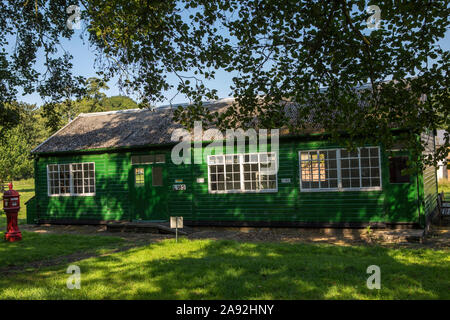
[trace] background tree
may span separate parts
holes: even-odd
[[[193,105],[176,110],[176,119],[188,127],[194,119],[216,123],[219,127],[239,125],[243,127],[253,125],[255,117],[260,126],[268,128],[287,126],[294,132],[301,130],[313,122],[330,134],[333,139],[352,147],[366,143],[382,143],[388,148],[395,142],[391,129],[397,127],[406,129],[401,137],[405,146],[413,150],[418,157],[424,147],[416,143],[415,134],[438,127],[450,129],[448,80],[449,52],[436,45],[449,27],[449,9],[447,0],[433,0],[414,2],[377,1],[382,20],[380,28],[372,30],[367,29],[367,19],[373,14],[366,12],[366,0],[299,1],[281,0],[200,0],[156,1],[95,0],[65,1],[28,0],[12,3],[3,1],[0,10],[0,44],[3,48],[13,35],[16,40],[13,53],[1,55],[0,74],[5,75],[2,96],[11,100],[18,86],[28,93],[39,87],[41,95],[59,103],[68,95],[68,83],[71,96],[79,94],[82,80],[71,74],[70,55],[58,55],[57,48],[62,38],[70,38],[74,32],[65,26],[68,16],[65,10],[70,5],[80,5],[88,41],[97,53],[96,66],[104,82],[119,75],[119,83],[123,88],[140,94],[140,105],[145,106],[165,100],[164,92],[175,86],[178,92],[185,95]],[[233,73],[233,84],[230,90],[238,103],[221,116],[203,108],[202,101],[217,98],[216,91],[204,84],[216,76],[217,69]],[[38,49],[44,52],[47,72],[41,74],[33,68]],[[449,136],[433,158],[424,159],[426,163],[435,163],[449,150]],[[287,117],[284,104],[287,100],[296,104],[295,114]],[[167,75],[173,75],[179,80],[178,84],[171,83]],[[35,85],[52,78],[45,86]]]
[[[126,96],[119,96],[107,97],[105,93],[100,91],[109,89],[107,85],[98,78],[92,77],[87,79],[84,86],[78,90],[84,94],[79,95],[79,98],[75,100],[68,96],[60,102],[56,102],[52,101],[43,105],[42,111],[46,126],[51,134],[54,133],[75,118],[81,113],[101,112],[114,110],[138,108],[137,102]]]
[[[15,179],[15,180],[29,178],[33,177],[34,168],[30,151],[40,143],[43,142],[48,135],[48,131],[45,128],[40,110],[33,105],[22,103],[14,103],[9,107],[14,109],[20,116],[19,124],[11,128],[5,130],[0,138],[0,185],[10,180]]]

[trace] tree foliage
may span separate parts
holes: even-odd
[[[449,102],[449,52],[437,45],[448,29],[450,9],[446,0],[431,0],[416,2],[377,1],[382,20],[379,29],[369,30],[366,21],[372,14],[366,12],[367,1],[363,0],[302,1],[278,0],[193,0],[165,1],[115,0],[107,1],[93,0],[67,1],[28,0],[11,3],[3,1],[0,10],[0,46],[5,47],[11,36],[16,36],[13,54],[0,53],[1,94],[2,102],[15,97],[17,88],[21,86],[26,93],[36,90],[49,99],[47,114],[51,115],[55,105],[86,94],[81,88],[83,79],[73,75],[70,53],[58,54],[57,49],[61,39],[73,36],[74,32],[66,27],[67,7],[74,4],[82,7],[82,22],[86,26],[84,34],[97,54],[96,66],[103,82],[119,75],[119,83],[124,89],[139,93],[142,106],[165,100],[164,92],[174,86],[192,102],[192,106],[177,109],[176,119],[188,127],[195,120],[206,120],[220,126],[251,126],[256,117],[261,127],[272,128],[287,126],[294,132],[300,131],[312,122],[320,126],[335,140],[352,147],[368,143],[380,143],[389,148],[396,142],[391,128],[404,128],[400,142],[419,156],[424,147],[417,143],[416,135],[428,129],[444,128],[450,131]],[[224,70],[233,75],[231,93],[239,102],[224,114],[215,114],[204,108],[201,101],[218,98],[216,91],[204,84],[216,76],[216,70]],[[295,123],[290,123],[282,105],[286,100],[298,104]],[[44,52],[46,72],[40,75],[33,67],[39,49]],[[449,141],[447,136],[446,142],[434,156],[423,160],[427,163],[434,163],[448,153]],[[174,85],[168,76],[173,76],[179,81]]]
[[[18,125],[5,129],[0,139],[0,183],[14,179],[18,179],[29,178],[33,176],[33,163],[30,151],[40,143],[48,136],[48,132],[45,127],[41,112],[35,105],[20,103],[13,103],[7,106],[15,111],[21,116]]]
[[[46,126],[50,131],[50,133],[54,133],[75,118],[81,113],[88,113],[109,111],[113,110],[130,109],[137,108],[138,104],[133,100],[126,96],[119,96],[107,97],[105,93],[100,91],[108,89],[108,86],[101,80],[99,78],[91,77],[86,80],[84,87],[80,89],[87,93],[83,97],[76,100],[69,99],[59,102],[50,102],[43,105],[42,110],[44,117]]]

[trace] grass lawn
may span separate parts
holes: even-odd
[[[81,267],[81,290],[68,290],[65,284],[69,276],[66,272],[68,263],[39,270],[0,277],[0,299],[450,299],[450,251],[425,249],[393,249],[375,246],[363,246],[345,247],[330,245],[276,243],[240,243],[232,241],[198,240],[183,240],[177,245],[172,239],[109,255],[87,259],[73,263]],[[366,270],[369,265],[378,265],[381,269],[381,290],[369,290],[366,286],[367,275]]]
[[[438,191],[439,193],[444,192],[444,196],[446,201],[450,201],[450,180],[446,180],[440,179],[438,183]]]
[[[99,255],[123,245],[123,240],[114,237],[75,235],[41,234],[23,231],[24,240],[16,243],[0,242],[0,299],[315,299],[450,299],[450,250],[414,249],[396,249],[373,246],[351,246],[345,247],[330,245],[276,243],[240,243],[232,241],[197,240],[183,240],[177,245],[172,239],[129,250],[102,256]],[[14,183],[14,188],[21,193],[22,207],[19,215],[20,223],[25,223],[26,209],[24,203],[34,195],[34,183],[31,179]],[[66,271],[69,264],[75,264],[81,267],[81,290],[67,290],[66,282],[69,276]],[[366,286],[367,275],[366,270],[371,264],[381,267],[381,290],[369,290]],[[63,257],[76,253],[94,253],[96,257],[70,263]],[[39,268],[30,262],[51,261],[55,265]],[[450,193],[450,183],[440,183],[439,190]],[[5,229],[5,215],[0,215],[0,230]],[[3,273],[11,264],[17,269],[12,273]]]
[[[101,252],[106,249],[110,249],[118,246],[123,243],[123,239],[114,237],[96,236],[52,234],[39,234],[31,232],[22,231],[23,240],[11,243],[4,241],[4,232],[0,232],[0,270],[12,265],[17,266],[38,260],[43,261],[55,258],[61,256],[79,252],[88,253]]]

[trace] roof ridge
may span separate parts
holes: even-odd
[[[85,113],[81,113],[77,116],[82,117],[88,117],[104,115],[116,114],[125,113],[131,113],[145,111],[153,111],[150,109],[145,109],[135,108],[133,109],[129,109],[115,110],[99,112]]]
[[[126,113],[135,113],[149,111],[153,111],[151,112],[166,110],[171,107],[175,108],[179,106],[188,106],[190,103],[178,103],[180,104],[167,105],[163,105],[158,107],[150,108],[140,108],[128,109],[114,110],[99,112],[85,113],[81,113],[77,116],[84,117],[88,117],[106,115]],[[224,98],[220,98],[217,100],[205,101],[203,102],[204,106],[208,106],[212,104],[228,102],[234,101],[236,99],[233,97],[228,97]]]

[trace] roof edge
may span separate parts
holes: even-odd
[[[131,109],[117,110],[100,112],[86,113],[81,113],[77,116],[82,117],[87,117],[98,116],[115,114],[132,113],[136,113],[146,111],[151,111],[151,109],[146,109],[148,108],[142,109],[134,108],[136,109]]]

